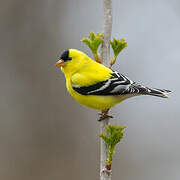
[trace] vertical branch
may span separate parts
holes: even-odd
[[[103,32],[104,41],[102,45],[101,52],[101,57],[103,61],[104,62],[102,63],[108,67],[110,63],[110,44],[112,28],[112,0],[103,0],[104,10],[104,34]]]
[[[104,41],[101,48],[101,55],[102,63],[106,66],[108,67],[110,63],[110,44],[112,28],[112,0],[103,0],[104,10],[104,33],[103,35]],[[105,143],[101,137],[100,142],[100,180],[111,180],[111,171],[106,168],[107,152],[107,147]],[[101,134],[105,134],[105,128],[108,124],[109,122],[109,118],[103,119],[105,120],[100,121],[100,132]]]
[[[111,171],[106,169],[106,161],[108,156],[107,147],[105,142],[101,137],[100,139],[100,180],[111,180]],[[100,134],[106,134],[105,129],[105,128],[109,123],[109,118],[107,118],[101,121],[100,122]]]

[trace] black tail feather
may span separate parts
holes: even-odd
[[[168,98],[168,94],[172,92],[169,90],[162,89],[152,88],[145,87],[138,84],[134,84],[134,88],[139,90],[138,91],[139,94],[148,95],[156,96],[164,98]]]
[[[157,88],[153,89],[149,88],[148,89],[147,95],[158,96],[159,97],[168,98],[168,94],[172,92],[170,90],[160,89],[155,89]]]

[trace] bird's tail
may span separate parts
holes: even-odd
[[[172,92],[170,90],[160,89],[154,89],[148,88],[149,93],[148,91],[147,95],[149,95],[156,96],[164,98],[168,98],[168,94]]]
[[[156,96],[164,98],[168,98],[168,94],[172,92],[169,90],[162,89],[152,88],[144,87],[140,85],[137,85],[136,83],[135,88],[137,88],[139,90],[139,94],[148,95]]]

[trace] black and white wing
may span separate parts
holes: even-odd
[[[123,75],[115,71],[114,71],[109,79],[94,84],[89,86],[86,86],[72,85],[72,88],[77,92],[83,95],[123,95],[127,94],[142,95],[149,95],[156,96],[165,98],[169,97],[167,95],[172,91],[161,89],[151,88],[145,87],[141,85],[130,80],[130,79]]]
[[[83,95],[120,95],[124,94],[135,93],[139,91],[133,87],[134,82],[130,80],[130,79],[123,75],[115,71],[111,74],[113,75],[108,79],[104,81],[99,82],[89,86],[84,86],[72,85],[72,88],[77,92]]]

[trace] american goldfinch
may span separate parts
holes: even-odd
[[[142,95],[149,95],[167,98],[167,94],[172,91],[166,90],[148,88],[136,83],[125,76],[104,66],[104,65],[98,63],[94,61],[84,53],[78,50],[74,49],[70,49],[63,52],[59,59],[59,60],[56,64],[57,67],[60,67],[65,76],[67,89],[71,95],[76,101],[85,106],[99,110],[102,110],[107,116],[108,109],[128,98],[135,96]]]

